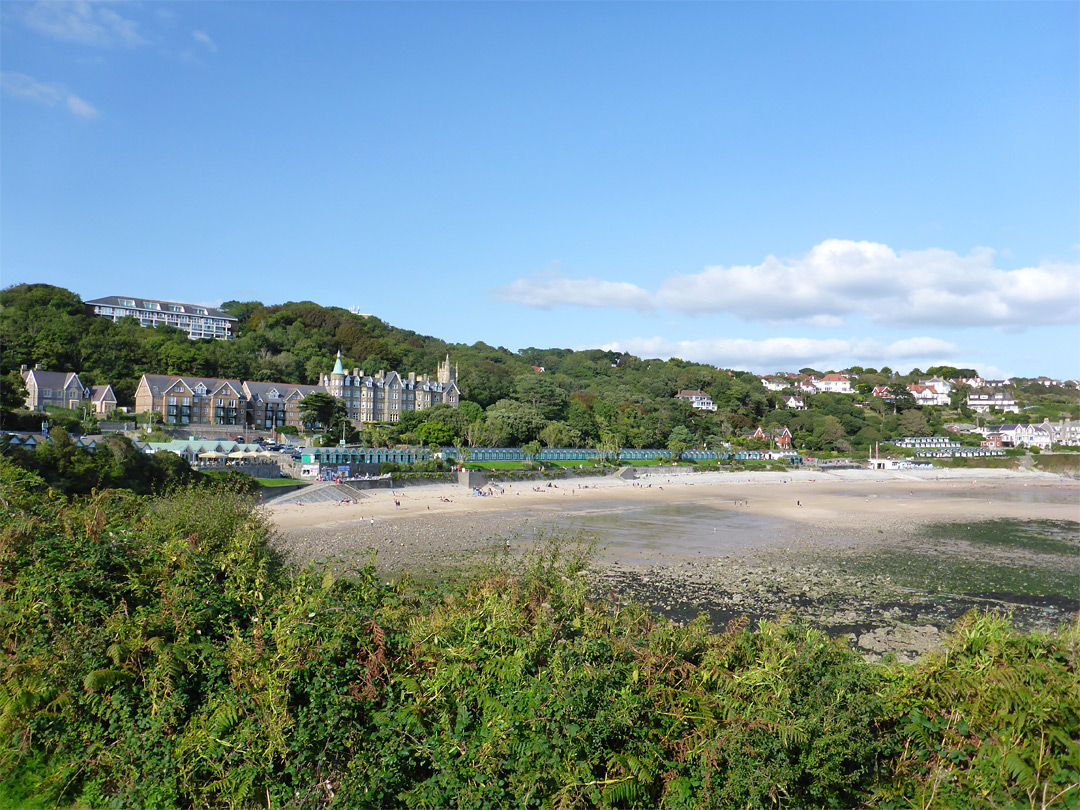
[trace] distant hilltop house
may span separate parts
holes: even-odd
[[[378,371],[373,376],[355,367],[350,375],[344,371],[340,350],[332,373],[321,375],[320,387],[345,402],[349,419],[356,423],[375,422],[397,422],[402,412],[423,410],[437,404],[446,404],[455,408],[459,406],[460,393],[456,383],[458,370],[450,365],[449,355],[438,365],[436,379],[410,372],[405,378],[395,372]]]
[[[872,390],[872,396],[880,398],[887,402],[891,402],[894,401],[895,397],[890,387],[885,385],[877,385]]]
[[[86,407],[96,416],[104,416],[116,408],[117,401],[110,385],[98,386],[84,386],[75,372],[52,372],[44,370],[38,365],[29,370],[25,365],[19,370],[28,394],[24,405],[28,410],[42,412],[49,406],[57,406],[75,410]]]
[[[788,409],[797,410],[805,410],[806,406],[803,400],[792,395],[785,400],[785,404]]]
[[[765,389],[774,392],[779,392],[791,387],[791,384],[788,380],[774,376],[770,377],[765,377],[761,378],[761,383]]]
[[[174,327],[185,331],[191,339],[210,338],[224,340],[232,339],[236,335],[237,319],[218,309],[203,305],[117,296],[109,296],[84,303],[87,314],[111,319],[115,322],[122,318],[133,317],[144,327],[163,325]]]
[[[692,408],[696,410],[709,411],[716,411],[717,407],[708,394],[700,390],[681,390],[674,396],[678,399],[689,402]]]
[[[936,387],[932,385],[914,384],[908,386],[908,389],[912,394],[917,404],[923,406],[933,406],[942,405],[946,406],[950,404],[950,398],[948,394],[938,391]]]
[[[961,377],[951,381],[955,385],[965,385],[974,388],[981,388],[986,386],[986,380],[980,376],[976,376],[972,377]]]
[[[952,391],[952,383],[940,377],[936,376],[927,380],[921,380],[919,384],[934,388],[938,394],[947,395],[951,395]]]
[[[993,393],[972,393],[967,396],[966,403],[968,408],[978,413],[988,413],[992,408],[1002,412],[1019,413],[1019,408],[1012,394],[1003,392],[995,392]]]
[[[816,381],[815,385],[822,393],[835,393],[848,394],[853,393],[849,379],[846,375],[835,373],[824,375],[820,380]]]

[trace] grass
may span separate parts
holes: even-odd
[[[1041,471],[1056,473],[1080,473],[1080,455],[1059,453],[1052,454],[1042,453],[1034,457],[1036,468]]]
[[[308,486],[310,482],[287,478],[280,478],[276,479],[256,479],[262,488],[275,488],[297,486]]]

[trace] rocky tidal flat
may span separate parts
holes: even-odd
[[[588,574],[595,599],[619,603],[632,600],[681,623],[704,614],[714,630],[722,630],[732,619],[802,621],[848,641],[871,661],[893,652],[901,662],[913,660],[939,645],[942,633],[969,610],[1009,612],[1017,628],[1050,631],[1071,620],[1080,610],[1080,510],[1075,485],[1027,478],[985,481],[920,481],[793,485],[702,487],[687,477],[688,487],[665,481],[666,490],[616,489],[521,495],[467,500],[449,492],[420,496],[409,493],[402,506],[363,502],[352,507],[296,508],[282,524],[281,544],[297,562],[324,561],[341,570],[372,561],[387,581],[407,577],[423,586],[436,586],[495,567],[511,567],[551,538],[594,548]]]

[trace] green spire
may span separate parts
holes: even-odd
[[[340,350],[338,350],[337,355],[336,362],[333,370],[331,375],[340,375],[344,376],[344,371],[342,363],[341,354]]]

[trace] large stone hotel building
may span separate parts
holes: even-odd
[[[445,403],[457,408],[459,399],[457,384],[457,368],[450,365],[449,356],[438,366],[436,379],[413,373],[404,378],[395,372],[385,373],[381,371],[371,377],[355,367],[350,375],[345,372],[339,351],[333,372],[321,376],[320,387],[345,402],[349,419],[355,423],[374,422],[397,422],[402,412],[422,410],[436,404]]]

